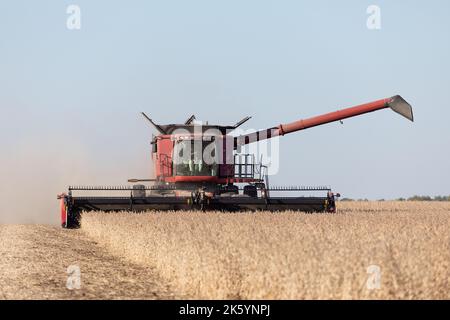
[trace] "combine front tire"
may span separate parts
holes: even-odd
[[[258,194],[257,193],[257,189],[256,185],[247,185],[245,186],[244,187],[243,194],[253,198],[257,198]]]

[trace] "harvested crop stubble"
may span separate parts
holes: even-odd
[[[138,263],[153,266],[174,287],[182,293],[194,298],[288,299],[358,299],[427,298],[450,299],[450,203],[398,202],[353,202],[339,204],[339,214],[309,214],[289,212],[277,213],[222,213],[182,212],[133,214],[127,213],[84,213],[82,219],[82,230],[117,254]],[[370,265],[380,266],[381,280],[379,289],[369,289],[366,282],[374,279],[367,273]]]

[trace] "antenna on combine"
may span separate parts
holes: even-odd
[[[195,119],[196,121],[196,119],[195,115],[193,115],[187,119],[184,124],[186,125],[190,125]]]
[[[248,116],[244,118],[238,122],[232,127],[237,128],[239,127],[246,122],[252,118],[249,116]]]
[[[144,116],[144,118],[147,120],[153,125],[160,134],[167,134],[160,126],[155,123],[143,112],[140,113]]]

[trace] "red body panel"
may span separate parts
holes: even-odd
[[[250,178],[223,178],[215,176],[175,176],[169,177],[164,178],[164,182],[175,183],[204,183],[202,182],[209,183],[223,184],[236,183],[246,183],[259,182],[258,180]]]
[[[164,179],[167,182],[173,183],[180,182],[190,182],[197,183],[201,182],[212,183],[217,183],[219,177],[215,176],[174,176],[172,177],[168,177]]]
[[[157,139],[157,153],[154,158],[155,172],[156,177],[167,177],[172,176],[172,157],[174,145],[174,141],[169,138],[163,138],[161,139]]]
[[[64,227],[66,227],[67,223],[67,211],[66,207],[65,198],[62,196],[60,199],[60,205],[61,221],[61,225]]]

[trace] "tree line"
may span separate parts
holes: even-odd
[[[436,196],[432,197],[430,196],[426,196],[414,195],[414,196],[406,198],[398,198],[393,200],[398,201],[450,201],[450,196]],[[370,201],[367,199],[357,199],[347,198],[343,198],[339,200],[342,201]],[[385,201],[385,199],[379,199],[376,201]]]

